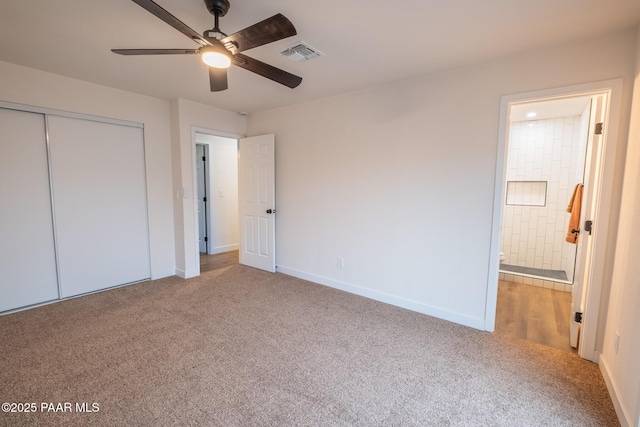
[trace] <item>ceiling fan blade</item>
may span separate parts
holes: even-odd
[[[199,34],[163,8],[153,1],[151,0],[131,0],[134,2],[179,31],[191,39],[204,46],[211,44]]]
[[[200,52],[196,49],[111,49],[112,52],[122,55],[154,55],[177,54],[197,54]]]
[[[233,63],[240,67],[253,72],[286,86],[290,88],[295,88],[302,82],[302,78],[275,67],[242,54],[235,54]]]
[[[212,92],[216,92],[225,90],[228,88],[227,75],[227,69],[223,69],[211,67],[209,67],[209,71],[210,87]]]
[[[221,42],[234,54],[269,43],[286,38],[298,34],[291,21],[281,14],[277,14],[273,16],[222,39]]]

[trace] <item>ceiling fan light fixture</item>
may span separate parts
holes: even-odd
[[[207,65],[211,67],[218,68],[229,68],[231,64],[231,54],[222,46],[214,46],[206,46],[200,49],[201,57],[203,62]]]

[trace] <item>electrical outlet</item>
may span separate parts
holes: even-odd
[[[620,334],[617,330],[615,333],[615,338],[614,347],[616,354],[618,353],[620,341]]]
[[[337,260],[337,268],[341,269],[344,268],[344,259],[340,257],[338,257]]]

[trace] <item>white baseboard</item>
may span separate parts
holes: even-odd
[[[605,358],[600,355],[599,360],[599,366],[612,401],[617,415],[622,427],[631,427],[634,425],[631,416],[623,405],[619,397],[619,392],[617,387],[610,374],[609,368]]]
[[[233,245],[218,246],[220,247],[211,248],[209,252],[209,255],[217,254],[231,251],[240,249],[239,248],[239,244],[231,244]]]
[[[190,278],[199,276],[199,273],[192,269],[187,271],[180,269],[176,268],[175,273],[178,277],[185,279],[189,279]]]
[[[323,285],[368,298],[410,310],[449,321],[480,330],[484,330],[484,319],[470,317],[412,300],[378,291],[339,281],[329,278],[309,273],[304,272],[284,266],[278,265],[276,270],[281,273]]]

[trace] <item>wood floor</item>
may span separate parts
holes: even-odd
[[[559,291],[523,284],[504,281],[499,281],[499,285],[496,318],[496,332],[512,336],[575,353],[576,351],[569,345],[569,325],[571,301],[571,293]]]
[[[238,264],[239,262],[239,252],[240,251],[236,250],[213,255],[200,254],[200,272],[202,273]]]

